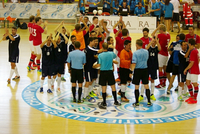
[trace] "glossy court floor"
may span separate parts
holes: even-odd
[[[112,98],[108,98],[108,102],[110,103],[109,107],[107,111],[99,110],[95,104],[90,104],[86,102],[79,107],[79,105],[71,103],[70,98],[71,100],[69,77],[68,73],[64,74],[68,82],[62,82],[62,89],[61,94],[54,92],[53,96],[46,93],[42,94],[38,93],[40,75],[36,71],[27,72],[26,68],[30,57],[30,52],[28,38],[28,30],[23,30],[19,29],[17,33],[21,36],[20,49],[20,58],[17,66],[21,77],[19,81],[11,81],[11,85],[7,85],[7,80],[10,70],[10,65],[8,62],[8,42],[4,41],[0,42],[0,134],[60,134],[64,133],[75,134],[132,134],[200,134],[200,120],[198,113],[196,117],[191,119],[185,118],[181,121],[177,120],[163,122],[161,123],[155,120],[150,122],[143,120],[133,122],[127,119],[135,119],[140,117],[143,119],[147,117],[148,119],[153,118],[157,118],[164,117],[167,113],[171,116],[194,111],[199,109],[199,103],[195,105],[188,105],[183,102],[181,103],[177,101],[177,94],[173,90],[171,96],[165,94],[165,90],[155,90],[157,100],[154,104],[154,109],[150,113],[146,112],[146,99],[143,103],[143,109],[134,109],[130,107],[128,108],[124,106],[131,106],[131,103],[127,104],[123,104],[123,108],[116,110],[112,105]],[[86,115],[82,120],[71,116],[66,116],[58,115],[59,111],[64,111],[68,113],[83,115]],[[133,40],[132,45],[132,50],[135,51],[135,40],[143,36],[140,34],[136,34],[130,33]],[[133,103],[134,101],[133,90],[135,86],[129,86],[127,95]],[[52,33],[57,24],[49,24],[48,29],[48,34]],[[174,111],[171,112],[167,111],[163,115],[160,111],[156,112],[158,107]],[[38,102],[43,103],[46,107],[37,107],[34,96],[37,98]],[[99,119],[93,120],[87,120],[86,121],[86,116],[97,117]],[[112,122],[107,121],[105,122],[104,118],[115,118],[116,116],[117,120],[112,120]],[[176,32],[172,33],[171,34],[173,42],[175,40]],[[0,39],[4,33],[4,29],[0,28]],[[58,113],[50,111],[52,107],[58,109]],[[123,123],[119,118],[125,118],[128,120]],[[70,30],[73,29],[73,25],[66,25]],[[83,111],[88,108],[95,111]],[[117,117],[115,112],[121,113],[121,115]],[[196,30],[195,33],[200,34],[200,30]],[[47,85],[45,83],[44,88],[46,92]],[[43,41],[47,36],[43,35]],[[177,86],[177,80],[173,85]],[[187,30],[182,32],[187,33]],[[123,109],[125,114],[123,116]],[[119,95],[117,99],[120,99]],[[69,106],[70,103],[71,109]],[[161,106],[156,107],[157,105]]]

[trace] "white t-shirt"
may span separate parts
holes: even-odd
[[[108,34],[105,30],[106,34],[106,36],[104,40],[104,42],[107,42],[107,38],[110,36],[111,30],[112,29],[107,28],[109,32]]]
[[[11,0],[12,3],[18,3],[18,0]]]
[[[192,0],[182,0],[182,2],[188,2],[186,3],[191,4],[195,2]]]
[[[178,0],[171,0],[170,2],[172,3],[174,8],[173,12],[175,13],[179,13],[179,8],[180,4]]]

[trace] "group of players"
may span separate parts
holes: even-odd
[[[189,27],[189,35],[179,34],[174,42],[168,47],[170,40],[170,34],[166,32],[166,26],[161,24],[157,27],[155,31],[151,34],[152,38],[149,35],[149,28],[143,28],[143,38],[136,40],[136,51],[132,54],[131,47],[131,38],[129,35],[129,31],[127,30],[121,17],[113,28],[115,36],[116,44],[114,48],[114,41],[113,37],[109,36],[110,30],[106,27],[107,23],[103,20],[99,21],[98,17],[94,17],[92,24],[87,17],[81,18],[80,23],[75,25],[75,29],[72,33],[71,37],[63,22],[62,21],[55,30],[55,38],[51,33],[42,43],[42,33],[47,33],[47,22],[44,22],[43,27],[41,17],[30,16],[30,21],[28,25],[30,35],[29,39],[31,46],[31,57],[28,66],[28,71],[33,70],[36,66],[38,71],[42,73],[40,93],[43,93],[43,86],[45,77],[48,77],[48,93],[53,93],[55,80],[57,76],[57,91],[60,92],[61,77],[65,72],[65,64],[67,63],[71,79],[72,86],[73,102],[83,103],[85,99],[90,102],[95,102],[95,95],[99,98],[103,98],[103,102],[99,103],[98,102],[99,108],[105,109],[107,107],[106,100],[107,95],[106,93],[107,85],[111,85],[114,101],[114,105],[121,105],[117,100],[117,94],[115,84],[116,83],[113,72],[114,68],[114,64],[117,64],[118,79],[116,80],[120,81],[121,87],[118,93],[121,97],[121,102],[129,102],[129,100],[125,94],[127,87],[131,81],[135,86],[135,102],[132,106],[139,106],[139,101],[144,100],[144,87],[146,90],[146,96],[148,101],[147,106],[152,106],[151,100],[156,100],[154,93],[154,88],[164,88],[166,85],[166,79],[168,79],[169,83],[167,94],[170,94],[170,90],[173,86],[174,77],[178,75],[179,86],[178,89],[178,100],[183,101],[183,96],[188,96],[187,88],[190,94],[190,98],[185,101],[189,104],[197,103],[199,65],[199,57],[197,49],[200,44],[200,37],[194,33],[194,27]],[[9,61],[11,64],[11,70],[8,84],[14,72],[17,73],[13,80],[20,79],[15,62],[18,63],[19,55],[19,51],[18,46],[20,41],[20,37],[17,33],[17,29],[13,26],[11,35],[6,28],[6,32],[2,40],[9,40]],[[157,78],[157,70],[159,70],[159,78],[160,84],[155,86],[154,82]],[[93,90],[95,83],[99,84],[99,88],[95,93]],[[78,82],[78,101],[76,98],[76,88]],[[141,93],[139,96],[139,91],[140,81],[142,81]],[[151,88],[149,88],[149,75],[151,79]],[[40,67],[40,61],[42,55],[42,70]],[[85,77],[85,81],[84,90],[82,88],[84,80]],[[71,40],[71,44],[68,43],[69,37]],[[168,59],[168,53],[170,53],[170,58]],[[102,96],[100,95],[100,91],[102,91]],[[115,47],[116,53],[113,52]],[[83,91],[83,100],[82,97],[82,89]],[[169,76],[171,72],[173,76]]]

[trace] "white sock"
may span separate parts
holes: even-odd
[[[51,85],[53,85],[54,87],[55,80],[52,76],[51,81]]]
[[[83,96],[85,99],[88,95],[88,88],[86,87],[84,87],[84,92],[83,90],[84,94]]]
[[[141,88],[140,95],[143,95],[144,97],[144,85],[142,83]]]
[[[98,74],[96,81],[95,81],[98,86],[99,83],[99,78],[100,74]]]
[[[40,87],[43,87],[44,82],[45,81],[41,79],[40,82]]]
[[[184,84],[184,88],[183,93],[186,94],[188,90],[188,88],[186,84]]]
[[[122,84],[121,85],[121,92],[125,92],[126,90],[126,85]]]
[[[155,84],[156,83],[151,83],[151,94],[154,94]]]
[[[15,72],[16,76],[19,76],[18,70],[16,65],[15,69]]]
[[[178,96],[182,95],[182,87],[178,86]]]
[[[57,80],[57,88],[60,88],[61,81],[61,77],[58,77]]]
[[[48,79],[48,89],[51,89],[51,79]]]
[[[89,94],[93,89],[92,85],[89,85],[88,90],[89,88],[88,92],[89,90]]]
[[[94,80],[91,86],[92,86],[92,87],[93,89],[96,82]]]
[[[100,84],[98,88],[97,87],[97,92],[100,92],[98,93],[102,92],[102,86]]]
[[[15,69],[11,69],[9,78],[10,80],[15,71]]]
[[[61,77],[64,77],[64,74],[62,74]]]

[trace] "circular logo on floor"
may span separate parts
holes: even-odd
[[[132,103],[135,102],[134,97],[134,85],[129,86],[126,92],[126,97],[130,99],[130,103],[124,103],[120,106],[113,106],[113,100],[111,90],[112,89],[108,88],[108,92],[107,103],[107,109],[100,109],[97,104],[103,100],[96,98],[96,103],[91,103],[87,101],[80,104],[72,102],[71,88],[69,80],[69,76],[66,82],[61,83],[61,93],[54,91],[53,90],[53,94],[49,94],[45,91],[47,91],[47,81],[44,85],[44,92],[42,95],[39,91],[40,87],[40,81],[33,83],[24,89],[22,96],[25,102],[31,106],[43,112],[53,115],[65,118],[77,120],[81,121],[96,122],[101,123],[124,124],[151,124],[173,122],[185,120],[200,117],[200,108],[199,104],[195,104],[191,105],[185,102],[181,102],[177,100],[177,93],[173,90],[171,95],[167,95],[164,89],[161,90],[155,89],[154,94],[157,99],[156,101],[152,101],[153,105],[150,107],[147,106],[146,97],[144,97],[144,100],[140,102],[140,106],[136,108],[132,106]],[[120,100],[120,96],[118,96],[118,100]],[[187,99],[186,97],[183,99]]]

